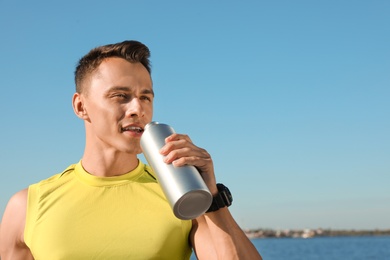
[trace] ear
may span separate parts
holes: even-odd
[[[73,109],[76,115],[80,118],[84,120],[88,120],[89,118],[85,105],[85,101],[84,99],[85,97],[81,94],[76,92],[73,96],[72,103]]]

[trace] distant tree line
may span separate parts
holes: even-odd
[[[318,228],[320,229],[313,229],[291,230],[284,230],[262,229],[254,229],[244,230],[247,236],[251,238],[265,238],[270,237],[285,238],[283,237],[290,238],[300,238],[323,237],[349,236],[390,236],[390,230],[378,230],[380,229],[372,230],[342,230],[324,229]]]

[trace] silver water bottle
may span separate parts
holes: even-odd
[[[212,202],[212,196],[200,174],[194,166],[186,166],[176,167],[172,164],[168,164],[163,161],[164,157],[159,151],[165,144],[165,138],[176,132],[173,128],[166,124],[162,124],[157,122],[151,122],[145,126],[144,132],[141,138],[140,144],[146,159],[156,174],[159,183],[176,217],[184,220],[193,219],[205,213],[209,208]]]

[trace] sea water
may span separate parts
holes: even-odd
[[[390,260],[390,236],[360,236],[358,237],[317,237],[305,239],[301,238],[267,238],[251,239],[252,242],[261,254],[264,260],[321,260],[357,260],[362,259],[367,260],[371,259],[380,260]],[[194,255],[190,259],[197,259]]]

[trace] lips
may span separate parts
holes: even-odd
[[[121,128],[121,130],[122,132],[129,131],[137,133],[141,133],[145,130],[141,127],[137,126],[129,126]]]

